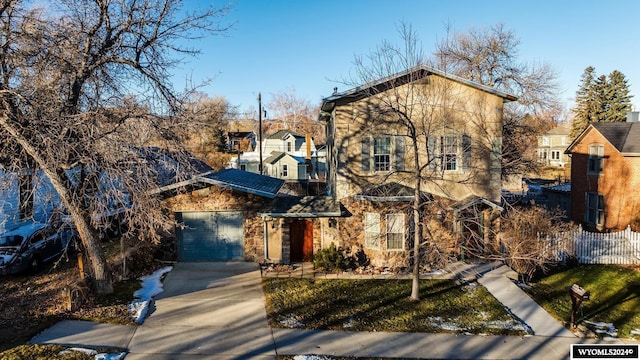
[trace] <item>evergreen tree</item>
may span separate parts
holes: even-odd
[[[608,81],[606,75],[600,75],[595,81],[592,86],[589,92],[590,101],[589,106],[590,115],[591,115],[589,123],[594,122],[600,122],[606,120],[606,113],[609,106],[607,99],[608,85]]]
[[[629,86],[625,77],[621,72],[614,70],[609,76],[601,75],[596,77],[595,68],[589,65],[582,74],[580,87],[576,93],[576,105],[573,110],[574,116],[570,135],[573,140],[592,122],[618,122],[625,121],[627,112],[631,111],[631,99],[632,95],[629,94]]]
[[[632,95],[629,94],[629,86],[626,78],[621,72],[614,70],[608,77],[608,85],[606,89],[606,99],[607,105],[605,118],[602,120],[609,122],[622,122],[626,121],[626,115],[631,109],[631,99]]]
[[[594,120],[591,110],[591,106],[593,99],[591,99],[593,84],[594,84],[595,68],[589,65],[584,71],[581,77],[581,82],[580,87],[576,93],[576,100],[575,98],[576,105],[573,111],[574,115],[572,123],[572,127],[570,137],[574,140],[588,125],[588,124]]]

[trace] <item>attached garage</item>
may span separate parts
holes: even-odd
[[[176,213],[176,221],[181,225],[177,228],[178,252],[178,260],[183,261],[219,261],[244,260],[243,219],[243,213],[239,211],[191,211]]]

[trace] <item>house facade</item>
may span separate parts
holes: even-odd
[[[326,171],[326,153],[317,149],[312,137],[308,135],[300,135],[288,130],[280,130],[275,133],[267,136],[262,142],[262,174],[291,182],[313,180],[324,180]],[[246,152],[233,158],[230,167],[255,173],[260,173],[260,154],[259,149],[251,152]]]
[[[537,157],[539,163],[545,166],[563,167],[570,166],[571,158],[564,152],[570,143],[570,139],[569,137],[571,130],[569,124],[561,124],[538,137]]]
[[[459,235],[470,229],[464,222],[464,214],[473,210],[482,213],[483,225],[489,225],[500,211],[502,122],[503,103],[516,100],[514,96],[445,73],[427,66],[421,66],[367,84],[342,93],[336,93],[323,100],[320,117],[326,124],[328,160],[327,170],[330,193],[345,206],[353,216],[339,220],[339,239],[345,243],[337,245],[345,247],[362,246],[374,265],[407,265],[413,235],[411,204],[415,196],[417,167],[421,169],[420,195],[426,204],[436,204],[428,199],[438,198],[440,206],[423,205],[422,221],[437,221]],[[460,239],[452,238],[441,246],[445,252]],[[442,229],[440,238],[446,238],[447,231]]]
[[[640,141],[640,121],[617,123],[591,123],[574,141],[566,151],[572,157],[571,178],[571,220],[581,224],[587,230],[606,231],[623,230],[634,221],[640,219]]]
[[[235,132],[228,132],[226,141],[227,151],[235,153],[242,152],[253,151],[256,147],[256,134],[252,131],[245,132],[237,131]]]

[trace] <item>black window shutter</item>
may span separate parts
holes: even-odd
[[[395,150],[394,155],[395,159],[395,170],[398,171],[404,171],[405,169],[405,162],[404,158],[405,148],[404,137],[402,136],[395,136]]]
[[[472,148],[471,143],[471,137],[468,135],[462,135],[462,170],[465,171],[469,171],[471,168],[471,152]]]
[[[365,172],[370,172],[370,142],[371,142],[369,137],[363,137],[361,142],[362,146],[361,156],[362,166],[362,171]]]

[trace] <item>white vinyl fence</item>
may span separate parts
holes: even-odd
[[[582,264],[640,264],[640,233],[631,231],[630,227],[623,231],[610,233],[595,233],[584,231],[581,227],[568,236],[558,236],[550,239],[549,245],[555,253],[558,260],[565,260],[569,257],[575,257]]]

